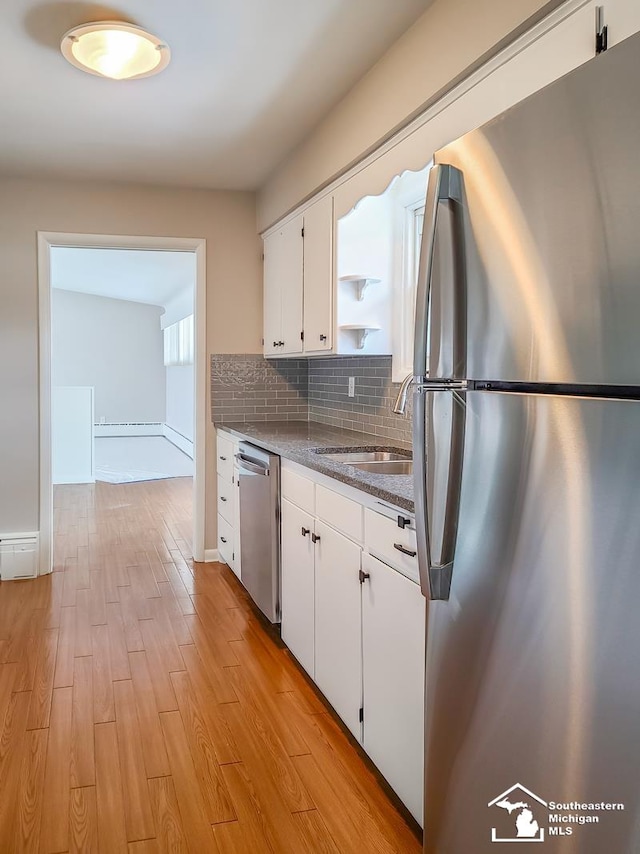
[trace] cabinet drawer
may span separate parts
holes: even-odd
[[[217,449],[216,453],[217,459],[217,470],[218,474],[231,483],[233,474],[234,454],[234,446],[232,442],[218,434],[217,439]]]
[[[225,518],[218,513],[217,524],[218,522],[218,551],[221,560],[232,566],[233,562],[233,553],[234,533],[233,528]]]
[[[218,512],[232,527],[234,524],[234,501],[235,495],[234,490],[237,490],[237,486],[219,475],[217,479],[217,490]]]
[[[310,514],[315,514],[315,483],[311,480],[283,467],[281,471],[281,489],[282,497],[287,499],[300,508]]]
[[[316,489],[316,515],[321,519],[356,541],[362,542],[363,536],[363,509],[362,505],[324,487],[317,484]]]
[[[365,513],[365,544],[369,552],[400,571],[413,581],[418,582],[419,578],[417,558],[416,533],[414,527],[399,528],[396,520],[366,508]]]

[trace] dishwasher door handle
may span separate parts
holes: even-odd
[[[252,473],[265,476],[269,476],[269,468],[247,458],[241,454],[237,454],[235,457],[238,463],[240,471],[244,470]]]

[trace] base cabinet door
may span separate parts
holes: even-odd
[[[233,495],[234,533],[233,563],[232,568],[239,580],[241,576],[241,552],[240,529],[239,519],[240,511],[239,503],[238,474],[237,466],[234,466],[234,473],[232,485]]]
[[[296,658],[312,678],[314,678],[314,545],[312,541],[314,530],[314,518],[297,507],[286,499],[282,499],[281,508],[282,576],[281,580],[282,614],[281,632],[282,638]]]
[[[355,737],[361,740],[360,713],[362,698],[361,596],[359,576],[362,552],[360,547],[322,522],[316,521],[315,563],[315,682]]]
[[[418,822],[422,825],[423,801],[425,628],[425,600],[418,585],[366,553],[363,557],[363,570],[370,575],[362,585],[362,601],[364,712],[364,749]]]

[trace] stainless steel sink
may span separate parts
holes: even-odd
[[[402,459],[395,459],[397,460],[351,463],[350,465],[365,471],[381,474],[390,475],[411,475],[413,472],[413,464],[412,460]]]
[[[370,451],[350,451],[345,449],[345,452],[317,452],[329,459],[348,464],[361,463],[376,463],[392,461],[406,461],[411,459],[410,454],[401,454],[395,451],[378,450]]]
[[[320,449],[316,452],[321,454],[328,459],[374,473],[389,475],[412,475],[412,460],[410,452],[405,453],[395,450],[370,450],[362,449],[353,451],[346,448],[342,450],[330,449],[324,451]]]

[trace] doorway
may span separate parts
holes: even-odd
[[[91,483],[94,478],[112,484],[193,474],[193,559],[205,561],[205,526],[206,338],[205,240],[197,239],[38,233],[38,250],[40,333],[40,575],[53,569],[53,483],[64,478],[59,469],[71,447],[65,427],[84,431],[77,448],[84,449],[84,458],[72,455],[68,475]],[[104,349],[105,364],[117,350],[109,347],[109,324],[120,329],[122,350],[122,329],[148,327],[156,351],[160,335],[164,344],[163,388],[150,389],[153,371],[158,376],[159,365],[137,366],[123,385],[119,401],[114,393],[118,370],[101,376],[98,388],[93,389],[89,381],[97,372],[74,362],[80,351],[65,347],[64,333],[52,336],[52,310],[55,304],[57,317],[69,326],[81,307],[92,318],[102,339],[102,348],[91,343],[92,336],[84,331],[86,359],[100,365],[100,349]],[[118,274],[118,263],[133,262],[150,269],[164,260],[177,271],[193,270],[191,292],[170,285],[171,275],[166,273],[165,291],[161,298],[145,289],[143,278],[123,289],[123,277]],[[99,284],[107,267],[112,268],[113,289],[106,293]],[[88,262],[100,262],[103,274],[87,276]],[[76,406],[75,421],[69,421],[67,404]],[[52,349],[56,354],[56,371],[52,372]],[[148,385],[149,394],[136,392],[136,380],[139,390]],[[52,444],[60,435],[64,439],[54,449]],[[154,312],[159,326],[153,336]],[[131,352],[121,365],[132,364]],[[191,388],[186,379],[191,369]],[[119,347],[114,336],[113,348]]]

